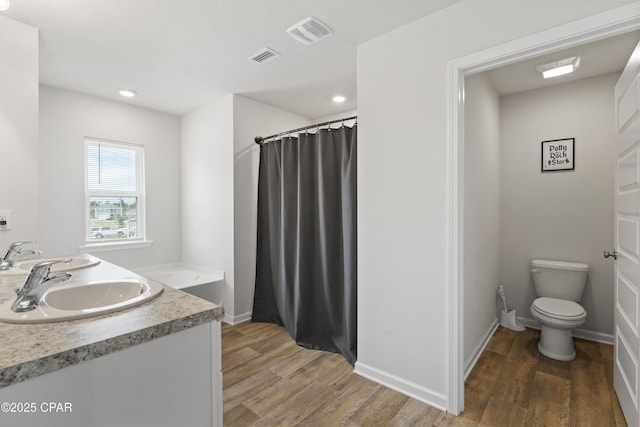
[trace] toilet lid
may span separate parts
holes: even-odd
[[[575,302],[566,300],[544,297],[539,297],[533,303],[533,308],[537,311],[548,316],[557,317],[572,318],[584,316],[586,313],[583,307]]]

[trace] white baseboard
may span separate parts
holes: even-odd
[[[235,316],[231,316],[225,313],[225,315],[223,319],[224,322],[230,324],[230,325],[234,325],[245,322],[251,320],[252,316],[252,312],[248,312]]]
[[[611,334],[606,334],[598,332],[581,329],[577,328],[572,331],[572,336],[574,337],[583,339],[591,341],[605,343],[605,344],[614,345],[614,336]],[[518,321],[525,326],[534,329],[541,329],[541,324],[534,319],[522,317],[518,317]]]
[[[474,351],[470,360],[466,364],[464,371],[464,379],[466,380],[468,376],[471,372],[480,357],[484,351],[488,343],[495,332],[499,325],[497,317],[490,326],[487,332],[479,344]]]
[[[447,411],[447,396],[424,387],[396,376],[366,365],[356,360],[354,372],[359,375],[420,401],[437,408],[443,411]]]

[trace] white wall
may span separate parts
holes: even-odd
[[[95,253],[100,257],[124,267],[168,263],[180,260],[180,150],[180,122],[178,117],[172,115],[48,86],[42,85],[40,89],[40,242],[45,256],[61,256],[77,254],[79,246],[85,244],[85,204],[84,137],[91,137],[145,146],[145,161],[147,238],[154,241],[153,247]]]
[[[227,318],[234,315],[234,239],[233,128],[233,95],[228,95],[182,117],[181,147],[182,235],[182,261],[220,270],[225,271],[225,280],[223,302]]]
[[[450,368],[447,330],[448,318],[448,253],[450,242],[447,235],[448,224],[447,113],[447,63],[457,58],[635,1],[625,0],[571,0],[560,2],[537,2],[522,0],[466,0],[358,46],[359,163],[358,168],[358,273],[359,277],[358,318],[358,360],[355,370],[441,407],[446,407]]]
[[[232,323],[250,319],[252,310],[255,281],[257,222],[257,191],[260,149],[254,141],[255,136],[265,136],[312,124],[308,118],[241,96],[235,95],[233,99],[233,147],[234,153],[233,162],[234,220],[234,303]]]
[[[469,370],[496,322],[497,316],[496,304],[500,256],[500,99],[493,87],[483,73],[465,78],[465,100],[464,195],[464,355],[465,372]]]
[[[38,139],[38,29],[4,17],[0,16],[0,157],[1,161],[0,174],[0,209],[11,209],[13,226],[11,230],[0,231],[0,257],[4,255],[6,248],[11,241],[38,240],[38,178],[39,174]]]
[[[502,134],[502,244],[500,276],[511,305],[517,309],[519,316],[531,319],[529,307],[536,296],[528,266],[531,259],[555,259],[584,262],[592,267],[582,303],[587,312],[587,319],[582,329],[601,334],[613,335],[613,261],[602,258],[603,249],[612,248],[614,243],[614,167],[615,163],[614,88],[619,72],[598,77],[503,97],[501,110]],[[541,141],[561,138],[575,138],[575,171],[544,173],[540,171]]]
[[[357,110],[350,110],[342,112],[332,114],[325,116],[314,118],[312,121],[313,124],[326,122],[329,121],[337,120],[349,117],[357,116]],[[354,124],[354,120],[345,122],[345,126],[351,126]],[[334,127],[338,126],[340,124],[335,124],[331,126]]]

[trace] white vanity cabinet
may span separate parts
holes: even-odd
[[[85,427],[144,426],[222,426],[222,393],[220,321],[213,321],[102,356],[0,389],[0,425],[7,426]]]

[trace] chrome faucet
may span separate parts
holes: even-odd
[[[22,256],[29,255],[41,255],[41,251],[29,250],[23,250],[21,245],[28,244],[33,244],[37,241],[21,241],[17,242],[11,243],[7,252],[0,262],[0,270],[10,270],[13,266],[17,258]]]
[[[67,280],[71,278],[71,274],[67,273],[61,273],[50,276],[50,270],[52,265],[63,262],[67,263],[71,261],[70,257],[69,259],[59,259],[40,262],[32,267],[22,289],[16,289],[17,298],[10,308],[15,312],[23,312],[33,310],[38,306],[43,295],[52,285]]]

